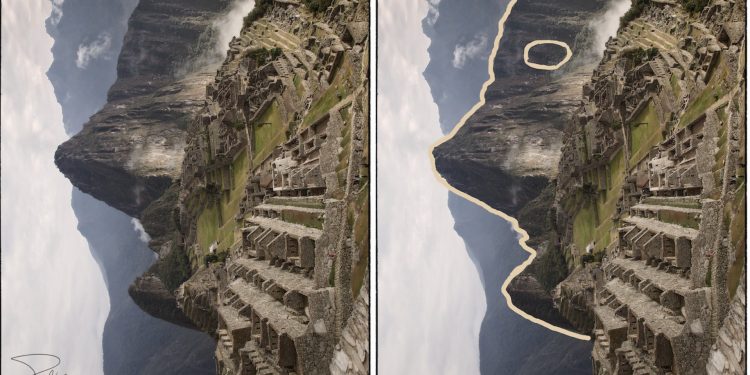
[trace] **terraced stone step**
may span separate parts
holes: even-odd
[[[295,45],[299,45],[301,42],[299,38],[295,35],[288,32],[271,21],[262,19],[255,22],[258,23],[256,24],[263,26],[268,30],[274,32],[280,36],[288,41],[288,43]]]
[[[253,44],[269,49],[275,48],[277,47],[286,50],[293,50],[298,48],[297,46],[292,44],[280,37],[274,32],[262,29],[256,28],[252,28],[246,32]]]
[[[230,272],[244,278],[246,281],[251,282],[250,277],[260,276],[264,281],[271,281],[277,286],[270,292],[276,291],[274,297],[282,302],[287,306],[296,310],[304,309],[305,305],[304,301],[295,300],[293,295],[286,296],[287,292],[296,292],[307,297],[315,291],[315,285],[313,280],[308,278],[301,274],[290,273],[271,265],[266,261],[254,259],[236,259],[230,267]],[[281,292],[281,296],[277,295]]]
[[[258,31],[252,29],[243,32],[240,38],[247,47],[256,46],[268,49],[272,49],[276,46],[272,43],[269,43],[267,39]]]
[[[596,321],[596,325],[601,328],[594,330],[595,340],[607,356],[611,356],[621,343],[626,339],[627,329],[627,324],[624,319],[616,314],[612,307],[606,306],[594,306],[594,313]]]
[[[630,312],[640,319],[644,319],[646,323],[654,332],[654,334],[662,333],[668,338],[676,337],[680,334],[683,325],[681,317],[676,316],[673,311],[663,307],[644,294],[619,279],[613,279],[605,285],[606,290],[613,295],[619,301],[627,306]]]
[[[278,59],[273,61],[272,60],[272,64],[275,69],[279,75],[279,76],[283,77],[287,77],[291,76],[290,69],[288,65],[284,60]]]
[[[632,206],[630,210],[631,215],[646,218],[652,218],[667,223],[678,225],[687,228],[698,229],[699,227],[702,209],[697,208],[679,207],[663,205],[644,204],[642,203]]]
[[[265,202],[265,204],[277,205],[282,206],[288,206],[301,207],[312,208],[325,209],[324,197],[321,195],[317,196],[293,197],[280,196],[276,196],[268,198]]]
[[[268,319],[268,323],[275,329],[278,334],[284,333],[288,334],[291,338],[301,337],[305,332],[306,323],[302,323],[307,319],[289,309],[280,302],[268,294],[263,292],[253,285],[242,279],[237,279],[230,283],[228,287],[232,292],[238,295],[242,302],[249,306],[255,314],[263,318]]]
[[[281,48],[291,50],[298,48],[299,44],[299,39],[286,32],[282,33],[281,29],[268,21],[264,20],[257,20],[249,30],[259,37],[266,38],[266,40],[275,44]]]
[[[679,212],[693,214],[700,214],[702,209],[696,208],[679,207],[662,205],[644,204],[638,204],[630,208],[636,210],[649,211],[653,211],[657,212],[662,211],[666,211]]]
[[[659,35],[663,39],[667,42],[673,45],[677,44],[678,38],[667,32],[666,32],[658,26],[652,24],[646,21],[640,20],[633,21],[637,24],[640,24],[646,28],[648,28],[651,32]]]
[[[244,360],[249,360],[250,363],[245,364],[248,367],[252,367],[257,375],[279,375],[280,373],[269,362],[268,364],[266,357],[260,352],[262,351],[253,340],[248,340],[244,347],[239,350]]]
[[[670,237],[675,238],[684,237],[693,240],[697,237],[698,231],[694,229],[686,228],[679,225],[667,223],[657,220],[648,218],[636,217],[631,216],[623,219],[624,222],[635,225],[639,228],[646,229],[654,233],[662,233]]]
[[[634,275],[641,280],[649,280],[654,286],[663,291],[673,291],[683,296],[692,288],[689,280],[678,275],[661,271],[654,267],[646,265],[644,261],[637,261],[632,259],[622,258],[616,258],[611,261],[607,267],[607,272],[613,272],[616,266],[620,268],[619,272],[628,273]]]
[[[246,225],[242,230],[242,253],[250,257],[262,260],[271,261],[273,266],[281,267],[282,270],[298,273],[304,273],[307,277],[312,277],[315,260],[316,242],[322,234],[321,230],[307,227],[302,225],[289,223],[276,219],[255,216],[251,216],[245,220]]]
[[[226,329],[222,329],[223,333],[219,337],[223,340],[231,340],[230,336],[230,332],[240,329],[245,328],[250,326],[249,320],[245,317],[239,314],[239,309],[236,308],[229,305],[220,305],[217,309],[218,313],[223,317],[226,318]]]
[[[286,222],[303,225],[307,227],[322,229],[324,221],[325,210],[320,208],[301,207],[285,205],[266,204],[262,204],[252,208],[251,213],[255,216],[274,218],[278,218]]]
[[[291,223],[276,219],[256,216],[252,216],[244,220],[251,225],[256,225],[265,229],[269,229],[277,233],[286,233],[298,238],[307,237],[317,240],[322,236],[322,230],[308,227],[303,225]]]
[[[634,20],[629,24],[639,27],[642,33],[648,33],[648,35],[653,37],[657,39],[664,47],[670,48],[674,48],[677,42],[677,39],[669,34],[664,32],[657,27],[647,22],[639,20]]]

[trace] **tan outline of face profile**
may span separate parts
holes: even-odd
[[[570,48],[567,43],[561,41],[553,40],[536,40],[527,44],[524,48],[524,63],[528,66],[535,69],[552,71],[550,70],[557,70],[570,60],[572,56],[572,52]],[[556,45],[562,47],[566,50],[566,54],[564,58],[558,64],[554,65],[537,64],[529,61],[529,51],[534,47],[538,45],[543,45],[546,44],[551,44]]]
[[[494,63],[504,31],[505,23],[518,0],[510,0],[498,24],[498,32],[495,37],[492,50],[488,59],[487,72],[489,76],[480,89],[479,99],[470,110],[465,113],[450,133],[440,138],[430,147],[429,154],[432,171],[438,182],[452,192],[510,223],[514,231],[518,234],[517,239],[521,248],[529,254],[528,258],[513,269],[502,284],[501,291],[510,310],[527,320],[550,330],[578,340],[590,341],[592,337],[568,329],[557,326],[546,321],[532,316],[525,311],[515,306],[507,289],[512,280],[531,264],[533,260],[537,255],[537,251],[525,243],[529,238],[528,234],[519,224],[515,218],[490,206],[485,202],[464,192],[452,185],[438,172],[433,152],[436,147],[452,139],[474,113],[486,103],[486,93],[488,88],[495,80]],[[530,67],[542,70],[556,70],[567,62],[572,57],[572,52],[566,43],[552,40],[537,40],[526,45],[524,62]],[[532,47],[540,44],[555,44],[566,49],[567,53],[563,61],[554,66],[538,64],[528,62],[528,51]]]

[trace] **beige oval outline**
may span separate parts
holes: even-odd
[[[429,155],[433,172],[438,182],[445,186],[448,190],[477,205],[489,212],[509,222],[513,228],[520,236],[518,243],[530,255],[525,261],[513,269],[502,285],[501,291],[510,309],[521,317],[550,330],[579,340],[590,341],[591,337],[552,324],[548,322],[530,315],[513,304],[512,299],[507,290],[509,283],[529,265],[538,253],[525,243],[529,238],[528,233],[520,227],[516,219],[500,211],[493,208],[486,203],[472,196],[467,194],[448,183],[437,170],[433,152],[435,148],[453,138],[460,128],[464,126],[469,117],[485,104],[485,95],[488,88],[495,80],[493,67],[500,41],[504,32],[504,24],[518,0],[510,0],[503,15],[498,23],[498,32],[494,40],[492,51],[488,59],[488,68],[489,78],[484,83],[481,88],[478,102],[468,111],[462,117],[450,133],[437,140],[429,150]]]
[[[535,69],[542,70],[557,70],[565,64],[571,59],[572,55],[572,51],[567,43],[561,41],[553,40],[534,40],[526,45],[524,48],[524,63],[528,66]],[[551,44],[556,45],[562,47],[566,50],[566,54],[562,61],[555,65],[537,64],[538,63],[529,62],[529,53],[530,49],[536,46],[545,44]]]

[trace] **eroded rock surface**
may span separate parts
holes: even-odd
[[[144,0],[133,11],[118,62],[116,83],[109,90],[107,104],[85,124],[82,131],[60,146],[55,155],[55,162],[63,173],[81,190],[132,216],[137,216],[166,190],[179,175],[184,152],[187,123],[202,106],[206,85],[213,77],[210,66],[189,66],[210,41],[211,22],[229,5],[229,0],[192,0],[188,1]]]

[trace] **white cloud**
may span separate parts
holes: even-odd
[[[57,25],[62,17],[63,13],[62,8],[63,0],[50,0],[51,4],[52,4],[52,8],[49,19],[50,21],[53,25]]]
[[[480,57],[486,52],[488,40],[487,34],[479,33],[471,40],[463,45],[461,44],[456,45],[453,52],[453,56],[452,65],[458,69],[462,68],[466,62],[468,60]]]
[[[243,26],[244,17],[253,10],[255,4],[255,0],[232,0],[232,4],[228,8],[226,12],[214,18],[211,23],[212,37],[212,41],[213,45],[200,46],[202,52],[197,56],[189,61],[185,61],[183,65],[178,69],[177,75],[185,75],[191,72],[202,70],[208,67],[220,64],[225,59],[228,47],[233,37],[238,37]]]
[[[216,44],[214,48],[216,53],[222,58],[225,56],[229,44],[233,37],[238,36],[242,28],[244,17],[254,8],[255,0],[235,0],[230,9],[226,14],[216,19],[212,25],[218,34]]]
[[[486,309],[486,301],[481,281],[462,240],[453,229],[454,220],[447,205],[449,191],[438,183],[431,169],[430,146],[441,137],[437,108],[431,95],[429,86],[421,74],[429,61],[427,49],[431,41],[422,33],[421,22],[428,13],[429,4],[425,1],[385,0],[379,8],[378,115],[378,279],[378,369],[384,374],[479,374],[479,332]]]
[[[88,44],[80,44],[76,54],[76,66],[80,69],[84,69],[89,65],[90,61],[101,57],[107,59],[111,58],[110,51],[112,43],[111,36],[106,32],[102,32],[95,40]]]
[[[135,218],[131,218],[131,222],[133,225],[135,231],[138,235],[140,240],[141,241],[148,244],[151,239],[149,235],[145,230],[142,224],[139,220]]]
[[[439,11],[438,6],[440,2],[440,0],[427,0],[429,5],[428,11],[426,17],[426,21],[430,26],[434,25],[439,17]]]
[[[607,9],[601,17],[596,17],[590,22],[589,27],[594,33],[593,51],[591,51],[596,58],[600,59],[606,47],[606,43],[609,38],[616,35],[619,25],[619,20],[631,6],[631,0],[612,0],[608,5]]]
[[[30,353],[58,354],[62,362],[54,373],[85,374],[102,374],[102,333],[109,309],[109,301],[103,277],[89,250],[87,243],[77,230],[77,220],[71,208],[72,187],[54,165],[53,158],[56,147],[67,138],[63,127],[61,110],[54,95],[53,88],[45,74],[52,62],[51,48],[54,41],[45,32],[45,20],[53,11],[53,3],[45,1],[3,0],[2,19],[2,67],[0,107],[0,131],[2,168],[0,205],[1,209],[0,261],[0,277],[2,285],[2,339],[0,372],[11,374],[29,371],[22,365],[9,359],[13,356]]]

